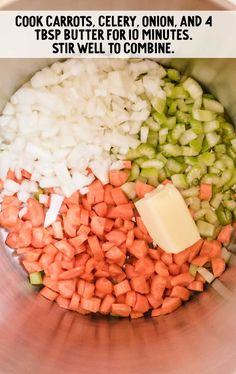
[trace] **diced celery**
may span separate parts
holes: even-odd
[[[173,94],[174,87],[175,87],[173,83],[169,82],[166,82],[163,88],[167,96],[167,98],[171,98]]]
[[[121,186],[121,188],[128,198],[133,200],[136,197],[135,184],[134,182],[127,182]]]
[[[231,252],[230,252],[224,247],[222,247],[221,256],[223,260],[224,260],[226,264],[230,262],[229,261],[231,257]]]
[[[138,180],[144,183],[147,183],[148,178],[144,177],[140,175],[139,175],[136,180],[138,181]]]
[[[192,264],[190,264],[189,268],[189,272],[194,278],[196,276],[198,267]]]
[[[159,144],[162,145],[166,143],[166,140],[168,132],[168,128],[161,128],[159,131]]]
[[[231,199],[231,191],[229,190],[224,193],[223,201],[227,201]]]
[[[180,79],[180,74],[178,70],[174,69],[167,69],[167,74],[169,78],[173,81],[178,82]]]
[[[138,146],[137,151],[139,152],[139,156],[145,156],[149,158],[150,159],[154,158],[155,154],[155,149],[152,145],[145,143],[147,144],[142,144]]]
[[[200,179],[202,174],[202,169],[200,165],[194,165],[191,169],[187,174],[187,180],[190,185],[195,179]]]
[[[149,128],[151,130],[156,132],[157,131],[160,129],[160,125],[158,121],[157,123],[152,117],[149,117],[147,121],[145,123]]]
[[[208,171],[210,174],[214,174],[219,175],[220,174],[220,170],[216,168],[213,166],[209,166]]]
[[[204,140],[204,136],[205,135],[201,134],[195,139],[194,139],[189,143],[191,148],[198,154],[202,149],[202,145]]]
[[[227,122],[222,122],[221,125],[221,127],[223,131],[224,136],[224,140],[227,141],[232,139],[235,138],[235,130],[232,124],[231,124]]]
[[[151,130],[149,130],[147,141],[150,144],[154,146],[156,146],[158,142],[158,132]]]
[[[184,159],[186,164],[190,165],[194,166],[192,165],[197,165],[198,163],[198,161],[196,157],[190,156],[185,156]]]
[[[225,185],[225,184],[231,180],[233,172],[231,172],[233,171],[229,169],[224,171],[223,170],[221,177],[220,177],[218,182],[216,183],[217,187],[221,187]]]
[[[232,189],[235,184],[236,186],[236,170],[231,170],[232,174],[232,176],[230,180],[228,181],[226,182],[228,183],[223,184],[223,192],[229,190],[231,187]]]
[[[141,143],[146,143],[147,141],[149,130],[150,129],[146,126],[142,126],[140,130],[140,139]]]
[[[191,147],[187,146],[182,146],[181,148],[182,152],[182,155],[185,156],[194,156],[198,155],[199,152],[195,150]]]
[[[173,116],[166,119],[166,121],[165,126],[169,129],[173,129],[176,125],[176,118],[177,117]]]
[[[143,168],[154,168],[158,170],[159,170],[164,167],[164,165],[163,161],[156,159],[151,159],[153,160],[148,160],[143,162],[141,166]]]
[[[211,207],[209,202],[204,200],[202,201],[201,202],[201,208],[206,209],[210,209]]]
[[[176,114],[177,122],[181,123],[188,124],[190,123],[191,117],[189,113],[185,113],[180,111],[177,111]]]
[[[208,173],[204,175],[201,180],[202,183],[210,184],[214,184],[218,186],[220,180],[220,176],[219,178],[216,174],[210,174]]]
[[[34,272],[29,274],[30,283],[33,285],[41,285],[43,283],[42,276],[41,272]]]
[[[183,82],[183,85],[184,89],[188,92],[193,99],[196,99],[203,95],[203,91],[201,87],[198,82],[196,82],[193,78],[189,77]]]
[[[206,208],[202,208],[200,209],[196,212],[194,214],[194,220],[198,220],[204,218],[205,214],[207,213],[207,209]]]
[[[182,169],[182,164],[181,164],[174,159],[173,158],[169,158],[166,164],[166,167],[172,172],[179,173]]]
[[[185,125],[183,124],[177,124],[175,128],[173,129],[171,134],[173,139],[176,140],[178,140],[180,137],[185,131]]]
[[[134,162],[140,167],[142,167],[143,162],[148,160],[148,158],[146,157],[140,157],[134,160]]]
[[[165,156],[169,157],[174,156],[172,157],[181,156],[182,154],[182,150],[180,146],[178,145],[168,144],[166,144],[162,146],[162,149]]]
[[[215,100],[214,100],[204,97],[203,100],[203,105],[206,110],[210,110],[210,111],[218,113],[222,113],[224,112],[224,108],[222,104]]]
[[[189,97],[188,93],[181,84],[180,86],[175,86],[172,91],[170,97],[174,99],[184,99]]]
[[[230,156],[235,162],[236,160],[236,154],[234,150],[233,151],[233,147],[229,146],[227,146],[226,149],[226,151],[229,157]]]
[[[200,220],[198,220],[197,223],[197,225],[200,235],[204,237],[210,238],[214,236],[215,228],[215,226],[207,222]]]
[[[176,113],[177,109],[177,101],[172,101],[171,105],[169,106],[168,113],[170,115],[174,115]]]
[[[193,109],[193,113],[192,111],[193,117],[194,119],[205,122],[209,121],[213,121],[215,119],[216,115],[216,114],[210,111],[198,109]]]
[[[218,220],[216,213],[214,211],[210,209],[208,209],[205,215],[205,218],[208,223],[215,225],[217,224]]]
[[[38,188],[38,191],[34,193],[34,198],[37,200],[39,200],[39,196],[44,193],[44,190],[40,188]]]
[[[175,174],[171,176],[171,179],[175,187],[183,189],[188,188],[188,184],[186,179],[186,175],[182,174]]]
[[[197,136],[193,131],[192,129],[188,129],[190,130],[186,130],[181,136],[179,140],[179,143],[182,145],[186,145],[190,143],[191,141],[197,138]]]
[[[232,139],[230,140],[232,141],[230,141],[232,145],[234,152],[236,152],[236,138]]]
[[[158,177],[158,170],[155,168],[142,168],[140,173],[140,177],[141,176],[145,178],[156,177]]]
[[[214,147],[220,140],[221,139],[220,135],[219,135],[215,132],[214,131],[206,134],[206,139],[208,144],[210,148]]]
[[[215,120],[213,121],[205,122],[203,123],[203,127],[204,133],[208,133],[219,129],[220,126],[219,121]]]
[[[192,187],[188,189],[182,191],[182,195],[184,198],[189,197],[195,197],[199,195],[199,187]]]
[[[129,160],[134,160],[141,156],[139,151],[136,149],[131,149],[127,152],[126,157],[126,159]]]
[[[203,134],[203,127],[201,122],[197,120],[193,119],[192,120],[191,118],[190,123],[192,129],[195,133],[196,134],[198,135]]]
[[[225,200],[227,201],[223,201],[223,203],[222,203],[224,207],[231,211],[235,211],[233,210],[236,209],[236,201],[232,200]]]
[[[225,166],[222,160],[221,159],[216,161],[215,162],[213,166],[222,171],[226,170],[225,169]]]
[[[165,124],[166,120],[166,115],[165,117],[164,113],[154,112],[152,115],[153,119],[159,124],[161,124],[159,125]]]
[[[224,154],[223,156],[222,154],[221,160],[224,164],[226,168],[233,169],[234,169],[234,162],[231,157],[227,156],[229,155]]]
[[[221,193],[216,193],[211,200],[210,203],[213,208],[217,209],[220,205],[223,199],[224,195]]]
[[[154,109],[159,113],[163,113],[165,109],[166,104],[166,100],[163,99],[159,97],[156,97],[151,100],[151,103]]]
[[[194,101],[193,105],[193,109],[200,109],[202,105],[202,97],[201,96],[199,97]]]
[[[165,180],[167,177],[165,169],[164,168],[160,170],[159,171],[158,180],[161,182]]]
[[[177,101],[178,107],[181,112],[188,112],[188,107],[184,100],[182,99],[177,99]]]
[[[218,153],[223,153],[221,154],[226,153],[226,148],[225,144],[217,144],[214,148],[215,152]]]
[[[159,177],[149,177],[148,180],[148,184],[154,187],[157,187],[159,185],[158,178]]]
[[[162,153],[158,153],[156,156],[156,159],[163,162],[164,166],[166,164],[167,160],[167,159]]]
[[[197,197],[191,196],[193,197],[189,197],[185,200],[188,206],[195,212],[199,211],[200,209],[200,199]]]
[[[132,165],[130,174],[128,180],[129,182],[134,181],[136,180],[139,175],[140,170],[138,165],[135,163],[132,164]]]
[[[207,166],[212,166],[214,164],[215,158],[215,157],[214,153],[208,152],[207,152],[200,154],[198,157],[198,159],[200,163],[204,163]]]
[[[217,208],[216,213],[219,223],[222,225],[226,225],[231,223],[233,218],[231,211],[226,208],[225,209],[223,205],[220,205],[218,209]]]

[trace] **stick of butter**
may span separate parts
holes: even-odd
[[[180,192],[171,184],[168,184],[164,186],[162,185],[135,203],[135,205],[140,215],[142,220],[154,242],[164,250],[169,253],[178,253],[189,247],[200,239],[200,236],[196,225]]]

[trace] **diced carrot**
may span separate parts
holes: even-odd
[[[70,270],[70,269],[74,268],[74,260],[70,261],[66,261],[64,259],[61,263],[61,265],[62,269],[66,270]]]
[[[222,243],[229,243],[231,237],[232,229],[233,229],[231,225],[229,224],[227,225],[222,227],[222,228],[217,238],[218,241]]]
[[[63,228],[66,234],[70,237],[71,237],[71,238],[76,236],[77,226],[73,224],[74,223],[70,221],[67,217],[66,215],[64,218],[63,216]]]
[[[130,264],[126,264],[125,267],[125,272],[128,279],[132,279],[131,278],[139,276],[140,275],[136,273],[134,269],[134,266]]]
[[[161,314],[166,314],[170,313],[174,311],[180,306],[181,306],[181,299],[178,297],[166,297],[163,302],[161,309]]]
[[[200,251],[204,241],[203,239],[199,239],[198,241],[188,248],[189,252],[188,262],[191,263],[193,258],[197,256],[198,255]]]
[[[124,317],[128,317],[131,312],[131,307],[125,304],[117,304],[113,303],[112,306],[112,310],[111,310],[113,315],[121,316]]]
[[[113,230],[111,231],[105,235],[105,239],[106,237],[107,241],[112,242],[116,245],[118,246],[124,242],[126,241],[126,235],[122,232],[118,230]]]
[[[193,280],[194,282],[194,277],[188,272],[184,272],[186,273],[182,273],[172,278],[171,283],[171,284],[173,287],[179,285],[185,287],[187,287]]]
[[[19,217],[18,219],[19,208],[15,206],[11,206],[4,208],[0,213],[0,225],[5,228],[13,227],[18,223]]]
[[[147,297],[138,293],[136,295],[136,302],[133,308],[133,311],[137,312],[144,313],[148,311],[150,307],[148,301]]]
[[[106,218],[102,217],[92,217],[91,222],[91,229],[94,234],[100,237],[103,236],[105,228],[106,220]]]
[[[43,279],[43,283],[46,287],[51,289],[52,290],[56,292],[59,292],[58,288],[58,284],[57,280],[54,280],[47,276],[44,276]]]
[[[78,191],[74,192],[69,198],[64,198],[64,203],[67,204],[68,207],[70,207],[74,205],[77,206],[79,205],[79,200],[80,196]]]
[[[91,211],[92,207],[90,203],[88,202],[87,197],[88,196],[82,196],[81,198],[82,206],[83,206],[85,210]]]
[[[173,254],[173,259],[175,263],[176,264],[180,266],[188,260],[190,252],[190,249],[188,248],[176,254]]]
[[[114,223],[114,227],[119,229],[120,228],[123,226],[124,220],[123,222],[122,218],[118,218],[120,217],[116,218]]]
[[[132,228],[131,230],[127,232],[126,243],[126,247],[129,248],[131,247],[134,241],[134,231]]]
[[[40,295],[41,295],[49,300],[53,301],[58,297],[58,293],[55,292],[50,289],[50,288],[45,287],[40,290]]]
[[[205,278],[203,278],[203,276],[197,272],[196,277],[195,275],[195,280],[197,281],[201,281],[204,285],[206,282]]]
[[[164,179],[166,180],[162,181],[163,186],[164,185],[168,184],[172,184],[174,183],[170,180],[168,179]]]
[[[57,239],[63,239],[64,236],[61,222],[60,221],[56,221],[52,223],[53,233],[54,238]]]
[[[136,180],[135,187],[136,194],[139,198],[143,198],[145,195],[145,194],[150,192],[155,189],[154,188],[154,187],[142,182],[138,180],[137,182]]]
[[[114,292],[116,297],[120,296],[121,295],[125,294],[129,291],[131,291],[130,285],[128,280],[126,279],[121,282],[115,285],[114,286]]]
[[[16,179],[14,171],[13,171],[9,169],[7,173],[7,179],[12,179],[10,180],[16,181]]]
[[[181,265],[180,269],[180,273],[185,273],[189,271],[189,265],[186,261],[185,263]]]
[[[198,281],[194,281],[192,282],[188,285],[188,289],[194,291],[202,292],[204,288],[203,283],[204,282]]]
[[[114,224],[114,221],[112,219],[106,218],[104,230],[106,232],[110,232]]]
[[[56,280],[57,280],[59,276],[61,273],[61,264],[58,262],[55,261],[49,265],[48,266],[47,271],[48,269],[49,276],[50,274],[51,279]]]
[[[146,228],[141,218],[142,217],[137,216],[136,218],[136,222],[140,230],[145,234],[146,234],[148,233]]]
[[[70,298],[72,297],[75,290],[75,288],[76,284],[75,284],[74,280],[61,280],[58,282],[58,286],[59,292],[61,296],[66,298]]]
[[[180,272],[180,266],[176,264],[171,264],[168,268],[169,273],[172,275],[178,275]]]
[[[41,265],[36,261],[37,262],[22,261],[22,263],[27,272],[29,273],[42,271],[43,269]]]
[[[45,216],[44,210],[42,206],[37,200],[33,198],[29,198],[27,202],[27,212],[23,217],[24,220],[30,220],[32,224],[33,227],[38,227],[44,224]]]
[[[59,276],[59,279],[64,280],[70,280],[76,278],[82,274],[83,274],[84,270],[84,267],[82,266],[78,266],[72,269],[61,272]]]
[[[107,211],[108,208],[106,203],[104,201],[102,202],[101,202],[95,205],[94,206],[93,208],[98,216],[102,217],[106,217]]]
[[[143,313],[137,312],[132,311],[130,314],[130,318],[132,319],[136,319],[141,318],[143,317]]]
[[[75,250],[73,246],[66,241],[68,240],[62,239],[64,240],[57,241],[54,245],[55,247],[69,258],[71,259],[73,258],[75,254]]]
[[[32,223],[28,221],[27,222],[23,222],[23,223],[20,230],[18,234],[18,241],[17,245],[19,248],[22,247],[26,247],[30,245],[31,244],[32,236]]]
[[[102,293],[104,296],[108,294],[111,294],[113,290],[113,287],[112,282],[105,278],[99,278],[96,282],[96,290]]]
[[[8,246],[12,248],[17,248],[18,246],[19,237],[18,233],[16,233],[12,232],[14,233],[9,233],[7,236],[5,243]]]
[[[164,291],[167,283],[167,281],[165,278],[158,275],[157,275],[153,277],[151,283],[151,295],[157,300],[161,299],[163,296]]]
[[[93,297],[89,299],[86,299],[82,297],[81,299],[81,303],[80,304],[82,308],[88,311],[95,313],[97,313],[99,310],[101,302],[101,299],[97,298],[98,297]]]
[[[114,280],[118,283],[122,282],[123,281],[127,278],[125,273],[123,272],[113,277],[113,281]]]
[[[145,235],[142,230],[138,227],[135,227],[133,231],[134,231],[134,235],[136,239],[145,240]]]
[[[221,257],[221,248],[222,246],[220,242],[216,240],[204,240],[200,253],[200,256],[207,256],[211,258]]]
[[[108,250],[105,254],[105,256],[109,262],[110,264],[115,263],[119,264],[120,262],[124,262],[126,258],[125,254],[118,248],[118,247],[114,246],[112,248]]]
[[[76,256],[75,266],[78,267],[76,266],[81,266],[85,265],[88,260],[90,257],[88,253],[82,253]]]
[[[17,254],[20,255],[32,250],[34,250],[34,248],[32,247],[23,247],[21,248],[17,248],[16,251]]]
[[[77,228],[80,225],[81,221],[81,211],[80,206],[73,205],[73,206],[69,208],[66,214],[66,221],[72,225],[76,226]]]
[[[113,295],[109,294],[107,295],[106,295],[102,301],[100,308],[100,310],[99,310],[101,314],[107,314],[111,312],[112,305],[115,301],[115,297]]]
[[[124,227],[126,230],[127,231],[132,230],[134,227],[134,222],[133,222],[129,220],[124,220]]]
[[[162,310],[160,306],[159,308],[153,309],[151,313],[151,317],[156,317],[161,315],[162,314]]]
[[[118,296],[117,295],[115,303],[120,304],[125,304],[126,298],[125,294],[123,294]]]
[[[89,225],[89,211],[83,208],[81,208],[81,212],[80,219],[81,225],[89,226],[87,225]]]
[[[108,214],[110,211],[110,217],[107,218],[115,218],[119,217],[125,220],[131,220],[134,215],[132,206],[129,202],[128,204],[125,204],[111,208],[108,209]]]
[[[60,214],[67,213],[67,211],[68,209],[66,204],[62,203],[61,207],[59,212]],[[46,207],[49,207],[49,203],[47,202],[48,203],[44,204]]]
[[[172,290],[170,296],[173,297],[177,297],[184,301],[187,301],[189,299],[190,295],[190,291],[184,287],[180,286],[174,286]]]
[[[99,203],[104,201],[104,189],[102,184],[97,178],[93,183],[88,186],[89,191],[87,194],[87,199],[89,204],[92,205]]]
[[[86,241],[87,241],[88,237],[87,234],[83,233],[73,238],[71,238],[69,239],[69,243],[75,248],[77,253],[82,253],[84,250],[84,248],[80,246]]]
[[[129,252],[138,259],[146,256],[148,251],[148,247],[145,241],[143,240],[134,240],[133,244],[128,248]]]
[[[104,257],[104,255],[99,242],[98,238],[96,236],[92,236],[88,238],[88,243],[91,250],[95,259],[98,260],[98,261],[103,259]]]
[[[77,231],[77,235],[84,234],[88,235],[89,234],[91,230],[90,227],[82,224]]]
[[[43,269],[47,269],[47,268],[50,264],[54,262],[55,254],[48,253],[44,253],[44,255],[43,253],[39,261],[39,262]]]
[[[164,252],[161,256],[161,260],[168,266],[171,266],[169,265],[173,264],[173,258],[172,254]]]
[[[127,292],[126,295],[125,300],[125,304],[126,304],[133,308],[136,302],[136,292],[131,290]]]
[[[65,298],[60,295],[59,295],[56,300],[56,303],[61,307],[65,309],[69,309],[70,301],[70,299]]]
[[[80,302],[80,296],[76,293],[74,293],[72,297],[69,305],[69,309],[74,311],[78,311],[79,306]]]
[[[22,169],[21,172],[22,177],[26,179],[31,179],[32,174],[27,171],[24,169]]]
[[[113,199],[111,195],[111,192],[113,188],[110,184],[108,184],[104,186],[104,202],[107,202],[105,203],[109,205],[113,205],[115,204]]]
[[[42,248],[47,245],[51,243],[51,240],[52,238],[48,232],[44,227],[33,227],[32,232],[32,238],[31,243],[33,247],[38,248]]]
[[[214,258],[211,260],[212,266],[212,270],[215,277],[218,277],[222,275],[222,274],[225,270],[226,265],[225,264],[224,260],[221,258]]]
[[[140,275],[141,275],[145,276],[149,278],[154,272],[154,264],[151,258],[147,256],[144,257],[137,260],[134,267],[136,272]]]
[[[4,210],[5,208],[14,207],[12,206],[17,207],[19,208],[21,205],[22,204],[16,196],[4,196],[3,199],[1,206],[2,206],[2,210]]]
[[[195,257],[192,261],[192,264],[196,266],[202,266],[206,264],[209,260],[209,256],[199,256]]]
[[[125,171],[117,170],[110,170],[109,173],[109,179],[110,183],[112,186],[119,187],[124,184],[127,180],[129,176],[129,173]]]
[[[83,294],[83,298],[88,299],[89,299],[94,295],[95,285],[93,283],[85,282]]]
[[[115,204],[118,205],[126,204],[130,201],[128,199],[120,187],[116,187],[118,188],[114,188],[111,190],[111,194],[113,201],[114,199]]]
[[[211,199],[212,195],[212,186],[211,184],[201,183],[200,186],[200,191],[199,196],[200,200],[205,200],[209,201]]]
[[[159,261],[156,261],[155,265],[155,269],[156,273],[160,275],[160,276],[167,277],[169,276],[169,272],[167,267],[161,260],[157,260]]]
[[[155,309],[162,305],[163,301],[163,298],[158,299],[154,298],[152,294],[148,294],[147,297],[149,303],[152,307],[153,308]]]
[[[148,253],[151,258],[155,260],[160,260],[161,256],[160,250],[159,252],[158,249],[156,249],[148,248]]]
[[[103,242],[105,243],[102,243],[102,249],[105,253],[106,252],[114,246],[114,243],[107,242]]]
[[[144,276],[136,276],[131,279],[130,283],[133,290],[142,294],[148,294],[149,292],[149,285]]]

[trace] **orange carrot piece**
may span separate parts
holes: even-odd
[[[130,292],[129,290],[126,294],[125,300],[125,304],[126,304],[131,307],[133,308],[136,302],[136,292],[132,290]]]
[[[88,201],[86,196],[82,196],[81,199],[82,205],[85,210],[91,211],[92,207],[90,203]]]
[[[145,234],[146,234],[148,233],[146,228],[141,218],[142,217],[137,216],[136,218],[136,222],[140,230]]]
[[[128,279],[133,279],[131,278],[136,277],[140,275],[136,273],[134,269],[134,266],[130,264],[126,264],[125,267],[125,272]]]
[[[93,283],[85,282],[83,294],[83,298],[86,299],[91,299],[94,294],[95,289],[95,285]]]
[[[74,280],[61,280],[58,282],[58,286],[59,292],[61,296],[66,298],[70,298],[72,297],[75,290],[75,284]]]
[[[126,235],[122,232],[118,230],[113,230],[111,231],[105,235],[106,240],[113,243],[118,246],[126,241]]]
[[[101,314],[108,314],[110,313],[112,308],[112,303],[113,305],[115,301],[115,297],[113,295],[109,294],[107,295],[106,295],[102,301],[100,308],[100,310],[99,310]]]
[[[126,230],[127,231],[132,230],[134,227],[134,222],[128,220],[124,220],[124,227]]]
[[[44,210],[42,206],[37,200],[33,198],[29,198],[27,202],[27,212],[23,217],[24,220],[30,220],[32,224],[32,226],[37,227],[43,225],[45,219],[45,215]]]
[[[151,283],[151,295],[157,300],[161,299],[163,296],[164,291],[167,284],[167,279],[161,276],[157,275],[153,277]]]
[[[111,194],[112,198],[114,201],[116,205],[120,205],[129,203],[129,201],[128,199],[120,187],[116,187],[118,188],[114,188],[111,190]]]
[[[67,261],[63,260],[61,263],[61,266],[63,270],[69,270],[74,268],[74,261]]]
[[[76,267],[81,266],[85,266],[86,263],[90,257],[91,256],[87,253],[82,253],[76,256],[75,265]]]
[[[142,182],[138,180],[137,182],[136,180],[135,186],[135,190],[136,194],[139,198],[143,198],[147,192],[148,193],[150,192],[155,189],[154,188],[154,187]]]
[[[76,293],[74,293],[72,297],[69,305],[69,309],[74,311],[78,311],[79,306],[80,302],[80,296]]]
[[[125,262],[126,257],[125,255],[118,247],[114,246],[112,248],[108,250],[105,254],[105,256],[109,262],[110,264],[115,263]]]
[[[198,241],[188,248],[189,252],[188,262],[191,263],[194,257],[196,257],[199,253],[204,242],[204,240],[203,239],[199,239]]]
[[[81,208],[81,212],[80,219],[81,225],[83,225],[88,226],[89,222],[89,211],[83,208]]]
[[[106,185],[104,187],[104,202],[109,205],[113,205],[115,204],[113,199],[111,195],[111,192],[113,188],[110,184]]]
[[[209,256],[199,256],[195,257],[192,261],[192,264],[196,266],[202,266],[206,264],[209,260]]]
[[[144,276],[135,276],[137,277],[133,277],[130,281],[130,284],[133,290],[140,293],[141,294],[148,294],[149,292],[149,285]]]
[[[111,310],[113,315],[115,315],[123,317],[128,317],[131,312],[131,307],[125,304],[117,304],[113,303],[112,306],[112,310]]]
[[[136,272],[140,275],[147,276],[148,278],[154,273],[155,267],[154,269],[154,264],[150,257],[146,256],[137,260],[134,267]]]
[[[143,313],[137,312],[132,311],[130,314],[130,318],[132,319],[136,319],[141,318],[143,317]]]
[[[43,253],[39,261],[39,262],[43,269],[47,269],[50,264],[54,262],[55,254],[48,253],[44,253],[44,255]]]
[[[41,295],[47,299],[53,301],[58,297],[58,293],[54,291],[47,287],[45,287],[40,290],[40,295]]]
[[[107,202],[102,201],[104,202],[101,202],[95,205],[94,206],[93,208],[98,216],[102,217],[106,217],[108,207],[106,203]]]
[[[19,218],[18,219],[19,207],[14,206],[10,206],[5,208],[0,212],[0,224],[3,228],[7,228],[15,226],[18,222]]]
[[[63,239],[64,236],[61,222],[60,221],[56,221],[52,223],[53,233],[54,238],[57,239]]]
[[[27,272],[29,273],[42,271],[43,269],[41,265],[37,261],[33,262],[25,261],[23,259],[22,263]]]
[[[193,280],[194,282],[194,277],[188,272],[184,272],[186,273],[182,273],[172,278],[171,283],[171,284],[173,287],[179,285],[185,287],[187,287]]]
[[[159,260],[161,259],[161,255],[160,251],[157,250],[159,249],[156,249],[148,248],[148,253],[151,258],[155,260]]]
[[[27,171],[24,169],[22,169],[21,172],[22,177],[26,179],[31,179],[32,174]]]
[[[125,243],[127,248],[130,248],[132,245],[134,241],[134,230],[132,229],[127,232],[126,243]]]
[[[176,264],[171,264],[168,268],[169,273],[172,275],[178,275],[180,272],[180,266]]]
[[[87,235],[89,234],[91,230],[90,227],[82,224],[77,231],[77,235],[83,234],[82,233]]]
[[[61,307],[65,309],[69,309],[70,300],[61,296],[62,295],[59,295],[56,300],[56,303]]]
[[[58,262],[54,262],[50,264],[47,269],[50,276],[52,280],[57,280],[59,276],[61,273],[61,264]]]
[[[64,203],[67,204],[68,207],[70,207],[74,205],[78,206],[79,204],[80,195],[78,191],[74,192],[69,198],[64,198]]]
[[[172,265],[173,263],[173,258],[172,254],[164,252],[165,253],[162,253],[161,257],[161,261],[168,266]]]
[[[64,240],[57,241],[54,245],[55,247],[69,258],[71,259],[73,258],[75,254],[75,250],[73,246],[66,241],[68,240],[62,239]]]
[[[170,180],[168,179],[164,179],[166,180],[162,181],[163,186],[164,185],[168,184],[172,184],[174,183]]]
[[[86,299],[82,297],[81,299],[81,303],[80,304],[82,308],[90,312],[97,313],[99,310],[101,302],[101,299],[97,298],[98,297],[93,297],[89,299]]]
[[[218,241],[222,243],[229,243],[233,227],[232,229],[232,227],[229,223],[228,225],[222,227],[222,228],[217,238]]]
[[[96,282],[96,289],[99,293],[100,292],[105,295],[110,294],[113,292],[113,286],[111,281],[105,278],[100,277]]]
[[[156,309],[157,308],[161,306],[163,302],[163,298],[158,299],[154,298],[152,294],[148,294],[147,297],[148,301],[152,308]]]
[[[221,257],[221,248],[222,246],[220,242],[216,240],[204,240],[204,242],[201,249],[200,254],[200,256],[207,256],[211,258],[220,257]]]
[[[195,281],[191,282],[188,286],[188,289],[192,291],[195,291],[202,292],[204,288],[203,282],[199,281]]]
[[[212,266],[212,270],[215,277],[218,277],[222,275],[222,274],[225,270],[226,265],[225,264],[224,260],[220,258],[214,258],[211,260]]]
[[[155,269],[156,273],[160,275],[160,276],[167,277],[169,276],[169,272],[167,266],[160,260],[158,261],[156,261],[155,265]]]
[[[45,228],[41,227],[33,227],[32,232],[32,238],[31,243],[33,247],[38,248],[42,248],[47,245],[51,243],[51,240],[52,238],[49,233]]]
[[[173,259],[175,263],[176,264],[180,266],[188,260],[190,252],[190,249],[188,248],[184,250],[183,251],[176,254],[173,254]]]
[[[126,279],[121,282],[115,285],[114,286],[114,292],[116,297],[120,296],[121,295],[125,294],[129,291],[131,291],[131,288],[128,280]]]
[[[94,205],[96,204],[104,201],[104,189],[102,184],[97,178],[93,183],[88,186],[89,191],[87,194],[87,200],[90,205]]]
[[[73,238],[71,238],[68,240],[71,245],[72,245],[77,251],[86,240],[87,242],[88,237],[87,234],[83,233],[81,233],[81,234]]]
[[[156,317],[161,315],[162,313],[162,309],[160,308],[155,308],[157,309],[153,309],[151,313],[151,317]]]
[[[92,217],[91,222],[91,229],[94,234],[100,237],[101,236],[103,236],[105,228],[106,220],[106,218],[102,217]]]
[[[98,261],[103,259],[104,257],[104,255],[99,242],[98,238],[96,236],[92,236],[88,238],[88,243],[94,257]]]
[[[112,219],[106,218],[104,230],[106,232],[110,232],[114,224],[114,221]]]
[[[115,219],[114,226],[117,230],[118,229],[122,227],[124,222],[122,219],[123,218],[119,218],[119,217]]]
[[[205,200],[209,201],[211,199],[212,195],[212,186],[211,184],[201,183],[200,186],[200,191],[199,196],[200,200]]]
[[[137,312],[144,313],[148,311],[150,307],[148,301],[147,297],[138,293],[136,295],[136,302],[133,308],[133,311]]]
[[[146,256],[148,251],[148,247],[145,241],[143,240],[134,240],[133,244],[128,248],[129,252],[138,259]]]
[[[127,181],[129,174],[129,173],[125,171],[115,170],[110,170],[109,173],[109,180],[111,185],[116,187],[120,187],[122,185]]]
[[[174,311],[180,306],[181,306],[181,299],[178,297],[166,297],[163,302],[161,309],[161,314],[166,314],[170,313]]]
[[[84,267],[82,266],[78,266],[74,268],[69,270],[64,271],[60,273],[59,278],[61,280],[70,280],[79,277],[84,271]]]
[[[56,280],[54,280],[47,276],[44,276],[43,278],[43,282],[44,286],[45,286],[58,293],[59,292],[58,285],[58,281]]]
[[[170,296],[173,297],[177,297],[184,301],[187,301],[189,299],[190,295],[190,291],[184,287],[180,286],[174,286],[172,290]]]

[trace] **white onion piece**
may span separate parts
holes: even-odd
[[[4,189],[6,189],[8,191],[13,193],[13,194],[18,192],[20,188],[20,184],[10,179],[6,179],[4,182]]]
[[[24,208],[23,206],[22,210],[21,208],[18,214],[19,218],[21,219],[27,212],[28,210],[26,205]]]
[[[122,160],[118,160],[114,162],[111,164],[110,170],[120,170],[124,168],[124,162]]]
[[[141,143],[146,143],[147,141],[149,130],[147,126],[142,126],[144,127],[141,127],[140,133],[140,137]]]
[[[30,194],[26,191],[19,191],[17,194],[18,199],[22,202],[27,202],[28,198],[29,200]]]
[[[47,203],[49,198],[48,195],[44,194],[39,194],[39,202],[42,204],[46,204]]]
[[[207,281],[205,282],[212,283],[215,278],[215,276],[209,271],[205,268],[203,267],[198,267],[197,271],[198,271],[201,276]]]
[[[60,195],[55,194],[51,194],[50,197],[50,206],[47,212],[46,213],[44,224],[45,229],[46,228],[56,221],[57,217],[64,199],[64,197]]]
[[[83,195],[87,194],[89,191],[88,187],[84,187],[80,189],[80,194]]]

